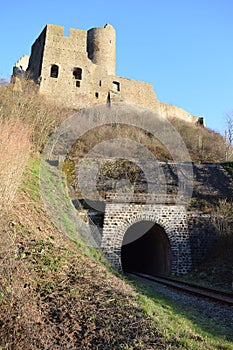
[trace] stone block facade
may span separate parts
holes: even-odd
[[[98,183],[98,177],[93,176],[93,161],[98,165],[96,174],[101,171],[101,167],[105,162],[110,166],[114,163],[115,159],[95,159],[89,158],[84,161],[83,187],[90,189],[86,197],[98,201],[103,201],[106,205],[102,241],[102,249],[107,257],[117,269],[121,270],[121,255],[122,243],[128,229],[137,222],[144,221],[150,221],[161,226],[164,230],[169,240],[171,249],[171,274],[176,275],[184,274],[199,265],[210,253],[216,241],[216,230],[208,213],[204,213],[196,204],[204,199],[210,203],[216,203],[219,198],[232,199],[233,184],[231,176],[225,170],[221,164],[204,164],[192,163],[192,178],[193,188],[192,197],[185,200],[185,196],[178,196],[178,184],[183,181],[178,175],[179,163],[165,162],[159,162],[153,167],[153,162],[141,160],[138,164],[143,169],[152,169],[155,183],[150,183],[152,191],[148,193],[148,187],[143,183],[133,183],[124,187],[124,182],[114,178],[110,178],[108,183],[105,177],[102,182]],[[105,197],[98,196],[101,190],[105,193]],[[157,190],[162,188],[162,184],[166,188],[165,192]],[[160,170],[163,175],[160,179]]]
[[[181,275],[186,273],[191,270],[192,266],[191,253],[189,238],[188,225],[185,207],[181,206],[156,205],[150,204],[145,205],[135,204],[106,203],[102,242],[102,248],[106,256],[117,269],[121,270],[121,249],[124,236],[128,228],[136,222],[145,220],[148,221],[155,222],[163,228],[164,228],[170,242],[172,259],[171,260],[171,275]]]
[[[171,265],[170,267],[171,275],[182,275],[188,273],[204,259],[212,247],[215,241],[215,235],[212,229],[208,215],[189,213],[187,214],[185,206],[181,205],[138,204],[116,203],[107,203],[105,211],[104,223],[102,241],[101,247],[105,255],[110,261],[114,267],[121,271],[122,270],[121,259],[121,251],[123,239],[128,229],[137,222],[144,221],[149,221],[158,225],[163,228],[170,243]]]
[[[211,252],[217,240],[217,236],[216,229],[212,223],[211,219],[210,214],[203,213],[201,212],[197,213],[193,212],[189,212],[187,216],[188,222],[189,240],[190,244],[192,264],[192,268],[196,267],[205,260],[205,259]]]

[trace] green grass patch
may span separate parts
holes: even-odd
[[[60,169],[49,164],[42,159],[32,159],[28,165],[28,169],[25,175],[24,188],[29,192],[32,187],[36,191],[32,193],[38,196],[42,196],[45,208],[53,223],[57,228],[75,242],[77,247],[87,256],[93,260],[101,263],[111,269],[111,265],[105,257],[100,249],[92,247],[85,235],[82,235],[83,228],[85,228],[86,223],[84,224],[77,211],[72,204],[69,194],[66,177]]]
[[[39,177],[40,157],[31,157],[26,167],[26,169],[23,175],[23,180],[19,190],[22,191],[26,192],[31,198],[34,203],[35,204],[39,202],[40,198]]]
[[[149,316],[155,319],[157,326],[164,336],[172,345],[171,349],[201,349],[205,350],[220,349],[233,349],[233,341],[232,326],[220,323],[207,318],[190,306],[185,306],[178,303],[160,293],[155,291],[152,287],[145,284],[139,280],[130,278],[129,280],[137,290],[137,299],[145,313]]]

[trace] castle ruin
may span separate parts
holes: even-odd
[[[16,86],[20,79],[24,78],[32,80],[37,84],[39,93],[44,95],[48,99],[60,104],[76,109],[92,106],[90,105],[120,102],[137,105],[151,109],[165,118],[170,117],[174,117],[194,123],[204,124],[203,118],[194,117],[184,110],[178,107],[163,103],[158,100],[151,84],[122,77],[116,76],[116,35],[115,30],[110,24],[106,24],[104,27],[87,30],[72,29],[71,27],[69,36],[64,36],[64,27],[50,24],[48,23],[32,46],[30,57],[24,56],[16,63],[13,69],[13,77],[12,81]]]

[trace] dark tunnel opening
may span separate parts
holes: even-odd
[[[121,260],[123,272],[138,272],[153,275],[160,275],[167,276],[170,274],[171,266],[171,255],[170,242],[164,229],[160,226],[150,221],[141,221],[132,225],[125,233],[121,250]]]

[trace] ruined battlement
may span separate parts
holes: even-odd
[[[152,85],[147,83],[117,76],[116,73],[116,36],[115,29],[110,24],[106,24],[104,27],[92,28],[88,30],[83,30],[71,28],[68,36],[64,35],[64,27],[51,24],[47,24],[39,36],[32,45],[30,57],[24,56],[16,63],[13,72],[13,76],[20,78],[28,78],[32,80],[37,84],[39,93],[43,95],[48,99],[62,105],[76,109],[83,108],[97,104],[114,103],[127,103],[137,105],[151,109],[165,118],[174,117],[194,123],[198,123],[198,117],[194,117],[187,112],[180,108],[162,103],[157,98]],[[17,79],[12,79],[13,82],[17,83]]]

